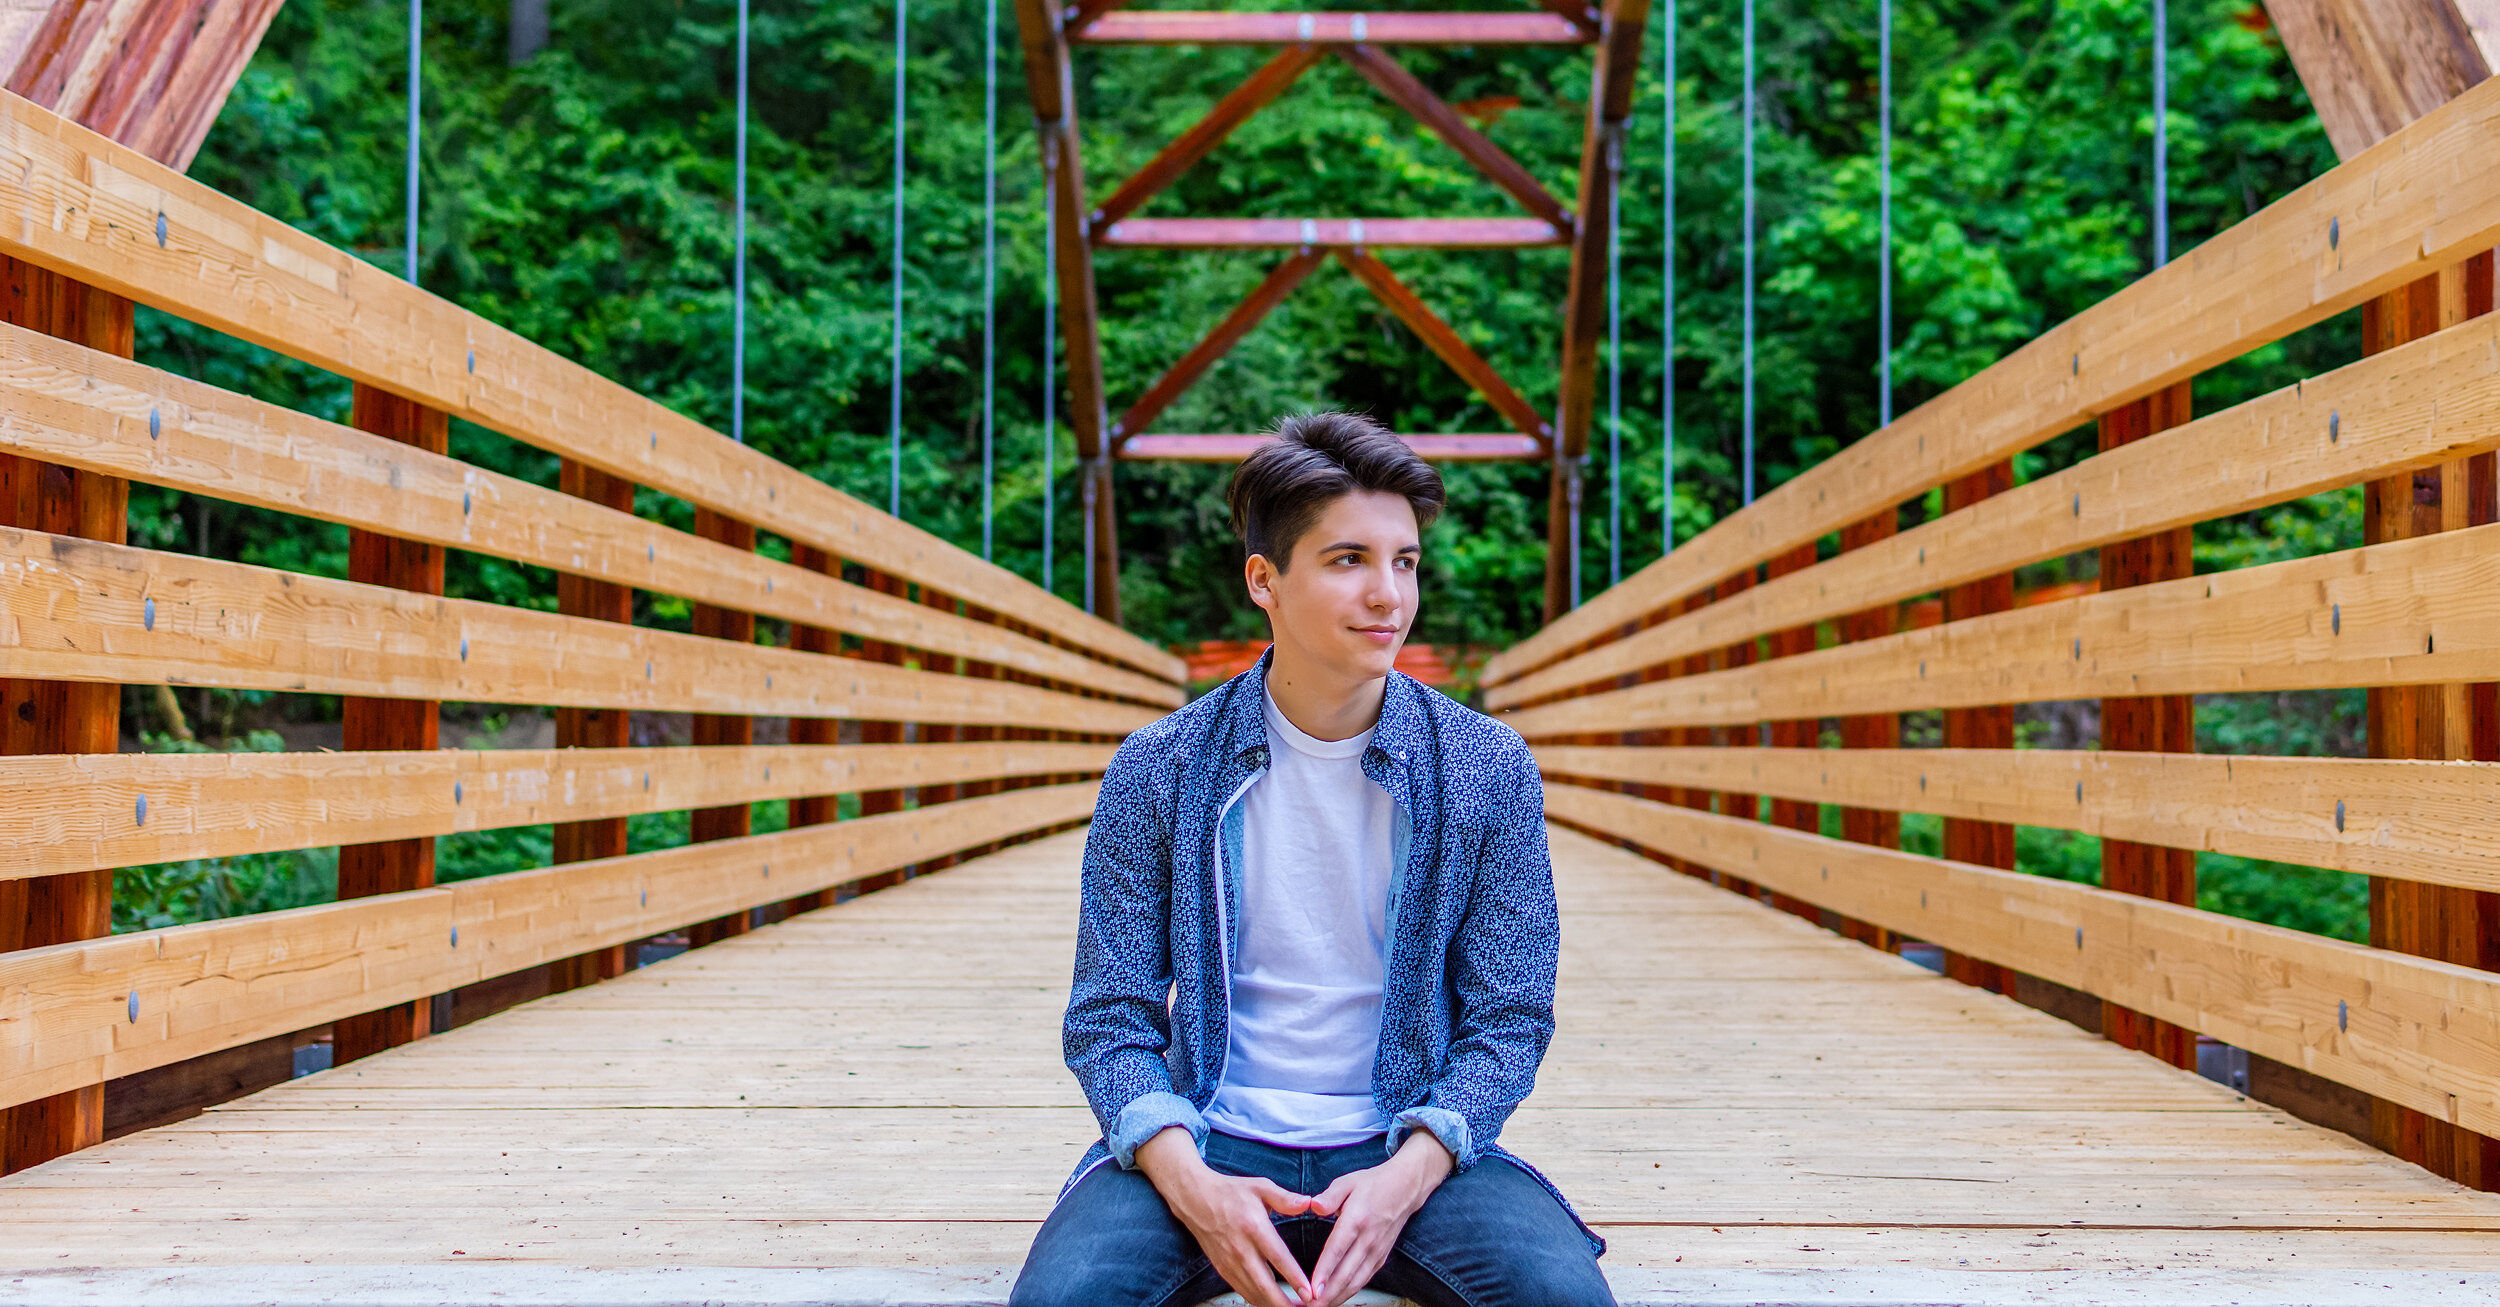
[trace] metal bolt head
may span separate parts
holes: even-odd
[[[2339,247],[2340,241],[2340,217],[2330,218],[2329,240],[2331,250]]]
[[[2331,633],[2340,635],[2340,603],[2331,605]]]
[[[152,632],[156,618],[156,609],[153,597],[143,598],[143,629]]]
[[[2348,1031],[2349,1014],[2348,1003],[2344,1000],[2339,1000],[2338,1007],[2338,1027],[2340,1033]]]
[[[149,415],[149,428],[151,439],[155,440],[161,438],[161,411],[156,408],[152,408]]]
[[[134,808],[136,825],[144,826],[147,818],[148,806],[148,798],[143,792],[137,796]]]
[[[126,1005],[126,1014],[128,1023],[134,1024],[138,1018],[139,1008],[139,996],[136,990],[131,990],[128,995]]]
[[[169,224],[166,215],[160,211],[156,216],[155,232],[160,248],[167,248],[169,235]]]
[[[2344,832],[2346,828],[2346,806],[2344,801],[2338,800],[2335,806],[2335,813],[2334,818],[2336,830],[2340,833]]]
[[[2331,411],[2330,416],[2329,427],[2330,443],[2337,443],[2340,439],[2340,411]]]

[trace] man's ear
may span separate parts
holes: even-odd
[[[1252,602],[1262,609],[1272,614],[1279,603],[1274,588],[1280,572],[1264,555],[1253,553],[1246,558],[1244,570],[1245,587]]]

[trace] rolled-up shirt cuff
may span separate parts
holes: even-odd
[[[1115,1161],[1124,1169],[1134,1169],[1135,1150],[1165,1129],[1177,1126],[1187,1129],[1196,1143],[1203,1144],[1208,1128],[1200,1112],[1186,1099],[1169,1092],[1152,1092],[1137,1098],[1121,1110],[1106,1141]]]
[[[1388,1148],[1393,1154],[1411,1131],[1420,1127],[1433,1136],[1452,1154],[1454,1169],[1463,1171],[1474,1165],[1476,1160],[1468,1124],[1462,1116],[1447,1109],[1429,1106],[1419,1106],[1399,1112],[1393,1119],[1388,1135]]]

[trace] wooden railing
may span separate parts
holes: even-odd
[[[1947,950],[1948,974],[1997,989],[2043,980],[2099,998],[2105,1034],[2177,1062],[2192,1058],[2197,1032],[2377,1098],[2351,1126],[2387,1148],[2485,1189],[2500,1183],[2500,899],[2500,780],[2490,682],[2500,678],[2500,525],[2493,525],[2492,451],[2500,445],[2500,320],[2487,315],[2500,199],[2500,82],[2492,80],[1790,482],[1491,662],[1486,703],[1535,743],[1554,817],[1878,943],[1920,940]],[[2370,687],[2373,758],[2195,757],[2183,695]],[[2195,909],[2196,851],[2336,869],[2373,876],[2371,947]],[[2373,492],[2364,547],[2206,575],[2187,575],[2186,527],[2365,483]],[[2186,385],[2195,374],[2355,306],[2367,306],[2367,358],[2224,411],[2187,421]],[[2014,871],[2013,826],[2057,827],[2103,838],[2101,888]],[[2010,704],[2102,699],[2102,750],[2015,750]],[[2099,593],[2017,608],[2008,573],[2085,550],[2101,550]],[[2097,420],[2102,453],[2017,486],[2006,459]],[[1899,851],[1899,813],[1943,817],[1945,858]],[[1897,714],[1940,709],[1948,748],[1898,748]],[[1942,486],[1949,512],[1900,530],[1898,509]],[[1903,630],[1899,606],[1940,594],[1945,622]],[[1822,806],[1841,808],[1843,839],[1819,834]],[[1812,748],[1835,718],[1842,748]]]
[[[353,425],[340,425],[172,375],[30,326],[0,325],[0,479],[24,493],[0,503],[0,688],[38,726],[8,740],[77,740],[0,762],[0,980],[0,1104],[25,1117],[9,1129],[11,1169],[93,1141],[99,1083],[333,1022],[342,1058],[424,1034],[426,997],[537,967],[555,989],[618,973],[627,943],[686,927],[698,944],[778,913],[1084,819],[1116,739],[1184,701],[1181,661],[954,547],[26,101],[0,96],[0,255],[28,276],[111,307],[133,299],[347,377],[358,386]],[[109,491],[126,479],[354,528],[348,580],[121,545],[119,522],[33,512],[46,478]],[[342,902],[101,938],[90,892],[102,868],[342,845]],[[112,705],[123,682],[345,696],[347,753],[116,755]],[[557,866],[432,886],[431,839],[458,832],[555,823]],[[441,701],[556,707],[560,745],[552,750],[450,751],[431,747]],[[444,550],[472,551],[561,573],[558,613],[441,597]],[[453,415],[562,456],[563,485],[535,485],[448,458],[441,434]],[[690,808],[696,843],[627,855],[623,817]],[[695,713],[694,747],[625,747],[631,712]],[[692,601],[693,634],[632,626],[633,589]],[[677,531],[631,513],[636,485],[694,504],[697,531]],[[35,924],[47,887],[75,897],[87,927]],[[748,835],[749,804],[790,800],[789,830]],[[791,745],[752,744],[755,717],[791,718]],[[787,623],[787,646],[755,643],[756,616]],[[758,530],[789,541],[790,563],[753,552]],[[837,743],[837,719],[860,722],[859,743]],[[836,797],[853,793],[860,815],[837,821]],[[57,685],[105,687],[107,694],[45,694]]]

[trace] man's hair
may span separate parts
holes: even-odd
[[[1287,567],[1291,550],[1333,500],[1354,492],[1394,493],[1407,499],[1420,531],[1432,523],[1446,500],[1441,476],[1403,441],[1369,418],[1336,411],[1289,416],[1277,424],[1274,440],[1260,447],[1238,466],[1226,490],[1232,521],[1248,553],[1266,556],[1280,571]]]

